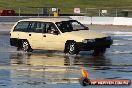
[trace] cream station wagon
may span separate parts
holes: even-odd
[[[10,35],[10,42],[11,46],[16,46],[18,50],[22,50],[21,49],[27,52],[29,52],[33,50],[34,49],[54,50],[64,51],[64,53],[74,54],[78,54],[81,51],[89,51],[93,50],[93,54],[97,54],[104,53],[106,49],[106,48],[110,48],[111,43],[112,44],[112,38],[104,34],[95,32],[89,31],[88,27],[85,26],[76,20],[72,20],[71,18],[66,18],[66,17],[64,18],[34,18],[24,19],[19,21],[15,24],[11,30]]]

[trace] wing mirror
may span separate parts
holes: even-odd
[[[54,31],[53,33],[54,35],[58,35],[59,33],[59,31]]]
[[[90,30],[88,29],[90,28],[86,27],[87,30]]]

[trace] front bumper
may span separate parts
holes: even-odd
[[[106,36],[105,38],[99,38],[94,40],[96,41],[92,42],[89,42],[85,43],[81,42],[77,42],[77,45],[80,51],[88,51],[102,48],[110,48],[111,44],[112,46],[113,41],[110,37],[109,40]]]

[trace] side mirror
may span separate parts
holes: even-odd
[[[87,30],[90,30],[88,29],[90,28],[86,27]]]
[[[53,33],[54,35],[58,35],[59,33],[59,31],[54,31]]]

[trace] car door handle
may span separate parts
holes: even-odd
[[[31,36],[31,34],[28,35]]]
[[[46,35],[43,35],[43,37],[46,37]]]

